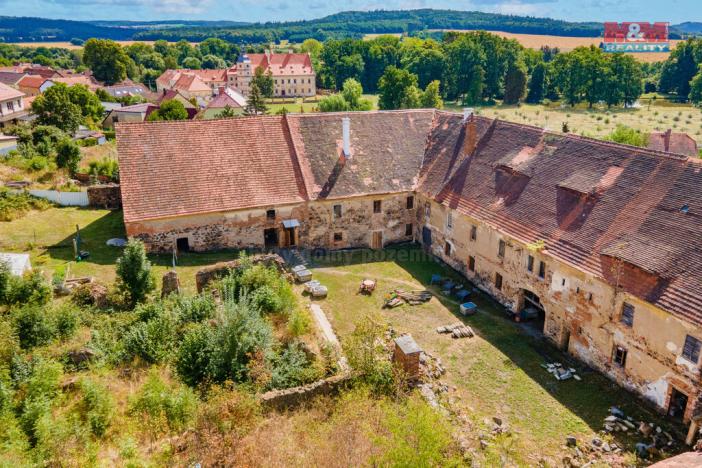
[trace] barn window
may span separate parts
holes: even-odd
[[[382,205],[381,200],[375,200],[373,203],[373,212],[376,213],[381,213],[381,211]]]
[[[453,227],[452,212],[450,211],[448,211],[446,221],[446,225],[447,229],[451,229]]]
[[[408,223],[405,227],[405,236],[412,236],[413,234],[413,225],[412,223]]]
[[[340,232],[335,232],[333,236],[333,238],[335,242],[339,242],[343,240],[343,234]]]
[[[341,218],[342,214],[342,206],[340,205],[334,205],[333,208],[333,212],[334,218]]]
[[[267,210],[266,215],[267,219],[275,219],[276,217],[276,210],[274,209],[269,209],[271,210]]]
[[[406,199],[406,209],[413,209],[414,205],[414,197],[412,196],[408,196]]]
[[[475,271],[475,259],[473,256],[469,256],[468,261],[468,267],[469,271]]]
[[[622,312],[620,322],[629,327],[633,327],[634,316],[635,310],[634,306],[630,304],[625,302],[622,307]]]
[[[613,355],[613,359],[614,363],[622,367],[625,367],[627,354],[627,350],[624,348],[620,346],[615,346]]]
[[[546,270],[546,266],[545,262],[541,261],[540,261],[538,274],[539,278],[544,279],[545,277]]]
[[[499,240],[498,249],[498,257],[503,258],[504,258],[505,254],[505,249],[506,245],[504,240]]]
[[[502,289],[502,285],[503,279],[501,274],[500,273],[496,273],[495,278],[495,286],[497,290],[501,290]]]
[[[532,273],[533,273],[534,269],[534,257],[531,255],[529,255],[527,261],[527,270]]]
[[[451,245],[448,241],[447,243],[446,241],[444,249],[444,254],[448,257],[452,256],[451,255]]]
[[[695,364],[697,364],[699,360],[700,350],[702,345],[702,341],[692,336],[687,335],[685,341],[682,353],[682,356],[689,361]]]
[[[471,226],[470,236],[470,240],[473,241],[475,241],[477,237],[477,226],[473,225],[474,226]]]

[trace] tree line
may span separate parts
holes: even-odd
[[[318,87],[340,90],[349,79],[358,82],[366,92],[380,93],[380,105],[386,108],[410,107],[410,103],[424,102],[418,92],[431,85],[430,94],[439,94],[442,98],[468,104],[476,104],[500,100],[506,104],[515,104],[522,101],[537,103],[548,100],[562,100],[572,106],[586,101],[591,106],[602,101],[608,105],[631,105],[642,93],[647,70],[630,55],[608,54],[596,47],[580,47],[566,53],[547,47],[537,50],[525,48],[516,41],[482,31],[467,33],[447,33],[442,40],[381,36],[372,40],[334,39],[321,43],[312,39],[305,41],[301,48],[309,52],[316,67]],[[428,94],[425,101],[435,101]]]

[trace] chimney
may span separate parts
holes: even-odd
[[[464,155],[470,155],[474,151],[477,144],[477,132],[474,113],[472,109],[464,109],[464,114],[463,123],[464,127],[463,152]]]
[[[349,159],[351,158],[350,143],[350,117],[343,117],[342,120],[343,149],[343,154],[345,158]]]
[[[474,111],[474,109],[472,108],[463,108],[463,121],[464,123],[473,115]]]
[[[669,128],[663,135],[664,139],[664,150],[665,152],[669,152],[672,129]]]

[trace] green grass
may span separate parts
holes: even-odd
[[[629,415],[648,421],[659,421],[657,415],[633,396],[603,376],[572,361],[584,380],[557,381],[540,366],[549,361],[570,362],[569,358],[547,343],[506,318],[503,308],[484,295],[479,294],[472,299],[479,307],[479,314],[464,320],[458,313],[458,303],[441,295],[428,281],[433,273],[454,277],[465,284],[466,280],[429,258],[371,261],[369,251],[357,251],[345,258],[332,261],[319,260],[315,263],[314,276],[329,288],[329,298],[320,303],[342,338],[353,330],[354,323],[368,314],[381,312],[384,319],[399,332],[409,332],[423,349],[442,359],[448,371],[444,379],[457,387],[460,398],[459,407],[468,415],[473,427],[485,428],[484,419],[497,415],[503,417],[513,430],[515,445],[511,455],[517,463],[535,464],[539,460],[528,458],[527,454],[540,454],[558,462],[566,435],[574,434],[582,441],[588,440],[600,429],[611,405],[619,406]],[[411,307],[406,305],[390,310],[381,309],[384,294],[395,288],[429,288],[437,296],[425,305]],[[478,338],[455,340],[435,332],[436,327],[458,321],[466,321],[478,334]],[[356,295],[358,284],[364,278],[378,279],[378,288],[372,296]],[[618,441],[631,451],[639,438],[618,435]],[[407,255],[408,250],[387,249],[392,255]],[[420,250],[410,249],[410,253],[418,256]]]
[[[92,276],[105,283],[112,283],[115,278],[115,263],[121,252],[120,248],[107,246],[106,241],[111,238],[126,236],[123,223],[122,212],[68,207],[60,208],[56,207],[40,212],[33,212],[20,219],[9,222],[0,222],[0,252],[29,252],[33,268],[42,270],[50,276],[57,269],[67,267],[71,277]],[[220,261],[235,259],[238,254],[235,250],[209,253],[188,253],[179,255],[177,270],[183,288],[191,292],[195,290],[195,272],[203,266]],[[171,267],[172,255],[150,255],[159,288],[161,275]],[[73,237],[74,239],[77,225],[80,229],[82,242],[81,250],[89,251],[90,257],[78,263],[74,260]]]

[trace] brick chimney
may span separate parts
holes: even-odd
[[[673,130],[669,128],[664,134],[663,136],[664,142],[664,151],[669,153],[670,149],[670,143],[672,131]]]
[[[474,114],[472,108],[464,108],[463,113],[464,137],[462,151],[464,155],[470,155],[474,151],[477,144],[477,131]]]
[[[342,127],[343,149],[343,154],[346,159],[351,159],[350,142],[350,117],[342,117]]]

